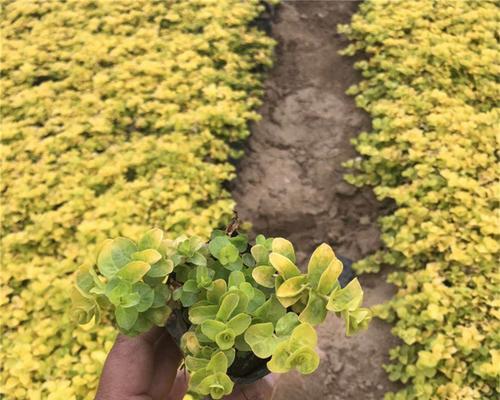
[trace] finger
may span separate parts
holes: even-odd
[[[152,378],[150,390],[150,394],[154,400],[162,400],[166,399],[174,383],[182,357],[182,353],[170,335],[166,332],[155,344],[154,372]]]
[[[159,328],[153,329],[141,335],[134,337],[129,337],[119,334],[105,362],[96,396],[96,400],[122,400],[128,397],[139,396],[148,392],[150,387],[153,373],[154,357],[154,344],[164,331]]]
[[[168,400],[181,400],[184,396],[187,390],[187,375],[184,369],[180,371],[178,371],[177,376],[174,382],[173,386],[167,399]]]

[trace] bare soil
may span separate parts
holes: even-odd
[[[349,140],[370,127],[369,116],[356,107],[352,98],[345,94],[346,89],[361,78],[352,65],[354,60],[337,54],[348,43],[337,31],[337,24],[348,22],[360,3],[349,1],[286,1],[277,8],[272,24],[272,35],[278,42],[275,66],[267,77],[264,104],[259,111],[263,119],[253,126],[245,157],[238,163],[238,178],[232,183],[232,192],[241,218],[253,223],[254,232],[289,238],[298,248],[298,258],[303,263],[315,247],[322,242],[329,242],[339,254],[357,261],[380,247],[380,242],[376,219],[383,209],[368,189],[356,189],[343,180],[342,162],[357,156]],[[385,392],[397,388],[388,379],[381,365],[388,361],[388,350],[398,342],[390,333],[390,326],[379,320],[373,321],[368,331],[351,338],[345,338],[342,323],[334,317],[330,317],[319,329],[322,360],[319,370],[306,378],[295,374],[279,375],[274,399],[323,399],[382,399]],[[393,295],[394,289],[385,282],[386,272],[375,275],[362,276],[360,280],[365,289],[365,298],[368,305],[384,302]]]

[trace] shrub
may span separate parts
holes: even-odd
[[[2,0],[1,105],[2,127],[1,147],[2,157],[2,273],[1,316],[3,377],[0,391],[6,398],[57,399],[91,398],[101,366],[114,337],[112,328],[83,331],[74,329],[66,312],[74,265],[83,261],[82,247],[86,250],[109,236],[124,235],[135,237],[151,224],[160,226],[171,235],[181,232],[209,236],[212,227],[229,218],[233,202],[221,183],[234,176],[234,169],[227,160],[240,154],[230,145],[248,136],[247,121],[258,118],[254,110],[261,92],[260,70],[270,64],[272,41],[249,25],[261,10],[257,0],[192,0],[188,1],[128,0],[12,1]]]
[[[154,325],[164,326],[173,309],[178,311],[171,323],[179,325],[179,320],[186,319],[180,342],[184,355],[184,366],[190,373],[187,399],[210,397],[214,399],[230,394],[234,385],[230,377],[232,364],[242,360],[235,372],[241,372],[243,366],[252,362],[253,354],[264,361],[257,362],[249,374],[253,374],[265,365],[271,372],[282,373],[295,369],[305,375],[315,371],[319,364],[319,357],[315,350],[317,337],[314,326],[324,321],[328,310],[336,313],[344,319],[347,335],[366,328],[371,318],[371,311],[360,307],[364,295],[356,277],[342,289],[338,281],[343,268],[330,246],[322,244],[312,254],[305,274],[297,266],[293,245],[286,239],[257,236],[255,245],[250,247],[246,236],[240,234],[229,236],[222,231],[214,231],[208,244],[198,237],[181,236],[174,240],[163,240],[164,233],[159,229],[152,229],[144,234],[137,243],[125,237],[106,240],[96,254],[97,274],[93,264],[82,266],[76,276],[76,284],[73,294],[74,313],[80,323],[87,324],[100,321],[101,309],[112,309],[118,328],[127,335],[135,335],[150,330]]]
[[[500,367],[498,244],[498,160],[496,156],[499,115],[496,101],[498,97],[498,44],[496,36],[498,9],[494,2],[438,1],[420,0],[416,1],[370,1],[363,3],[350,25],[340,28],[353,42],[345,51],[349,56],[362,50],[369,58],[356,64],[365,79],[350,91],[356,98],[357,105],[372,114],[372,131],[361,133],[354,142],[361,157],[348,163],[357,173],[347,179],[357,185],[371,185],[379,199],[392,199],[396,207],[394,212],[379,219],[386,248],[356,265],[360,271],[373,271],[378,264],[389,264],[398,268],[388,279],[398,287],[397,296],[377,310],[379,316],[395,323],[393,333],[402,339],[402,344],[391,350],[390,356],[394,363],[386,366],[390,379],[409,384],[396,394],[387,394],[386,399],[473,399],[498,398]]]

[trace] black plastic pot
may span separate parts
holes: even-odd
[[[228,370],[228,374],[233,381],[238,384],[250,384],[264,377],[270,372],[266,365],[269,359],[261,359],[257,357],[252,353],[250,353],[244,357],[236,357],[232,365]],[[186,313],[181,310],[174,310],[166,325],[166,329],[179,346],[182,335],[190,328],[191,324]],[[343,263],[343,270],[339,278],[340,287],[345,287],[356,275],[352,268],[352,261],[342,256],[337,256],[339,260]]]

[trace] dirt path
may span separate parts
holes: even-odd
[[[349,140],[369,127],[369,117],[355,106],[353,99],[345,94],[345,90],[359,79],[352,66],[352,60],[337,54],[347,43],[336,31],[337,23],[347,23],[359,5],[355,2],[343,1],[285,1],[277,11],[272,27],[272,34],[278,41],[276,65],[267,79],[264,105],[261,109],[262,120],[253,127],[246,154],[238,166],[238,178],[232,185],[240,216],[253,223],[255,232],[287,237],[299,248],[299,259],[303,262],[317,244],[328,241],[339,254],[358,260],[380,246],[376,220],[380,206],[368,190],[357,190],[343,181],[341,163],[356,155]],[[345,339],[340,322],[331,317],[320,329],[320,347],[323,352],[321,368],[314,374],[303,379],[292,374],[279,377],[280,390],[276,398],[289,400],[298,399],[382,399],[384,392],[393,388],[381,366],[387,359],[387,350],[396,343],[389,331],[390,327],[380,321],[374,321],[368,331],[354,338]],[[383,274],[360,278],[366,290],[366,302],[371,305],[381,302],[391,297],[393,290],[385,281]]]

